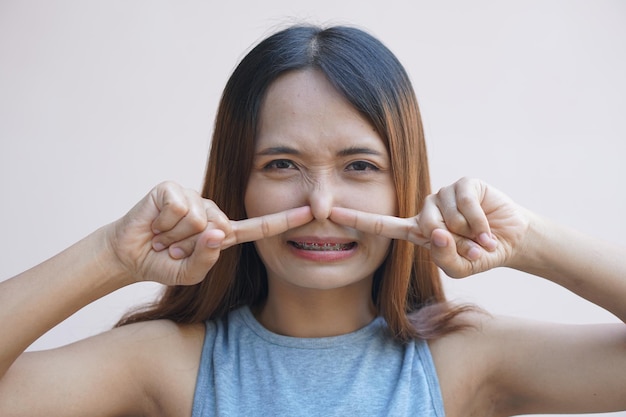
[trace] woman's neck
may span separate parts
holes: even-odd
[[[289,336],[306,338],[335,336],[355,331],[369,324],[376,316],[376,309],[371,298],[371,280],[364,280],[349,286],[330,290],[300,288],[281,283],[270,283],[268,297],[264,303],[253,310],[258,321],[269,330],[275,333]]]

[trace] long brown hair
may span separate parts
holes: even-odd
[[[255,137],[260,104],[269,85],[283,73],[306,68],[315,68],[322,71],[333,85],[371,122],[385,141],[390,155],[400,217],[410,217],[417,214],[430,190],[430,182],[427,155],[421,119],[414,92],[406,72],[393,53],[374,37],[359,29],[339,26],[325,29],[311,26],[294,26],[279,32],[262,41],[246,55],[234,71],[224,90],[218,110],[202,195],[214,201],[231,220],[245,219],[244,196],[252,164]],[[402,341],[415,337],[431,338],[459,328],[452,319],[467,307],[453,307],[446,302],[438,270],[426,249],[402,240],[394,240],[388,257],[375,274],[372,295],[379,312],[386,320],[395,337]],[[252,243],[247,243],[224,250],[219,259],[203,281],[197,285],[168,287],[157,303],[123,317],[118,325],[153,319],[168,319],[181,323],[196,323],[225,316],[228,312],[243,305],[255,305],[267,297],[267,281],[265,269]]]

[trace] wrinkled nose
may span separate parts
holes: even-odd
[[[321,221],[328,219],[330,215],[334,202],[333,188],[329,181],[326,179],[324,180],[318,180],[312,183],[308,192],[308,201],[313,215],[316,220]]]

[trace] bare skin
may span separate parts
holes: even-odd
[[[17,416],[60,415],[128,415],[171,416],[190,415],[195,380],[204,331],[203,325],[181,326],[162,321],[128,325],[53,351],[23,353],[19,351],[49,327],[100,294],[138,279],[142,275],[124,273],[108,238],[125,229],[129,219],[139,218],[137,210],[178,218],[170,236],[182,237],[176,229],[188,228],[186,233],[196,232],[190,219],[167,209],[160,213],[150,196],[125,218],[98,231],[49,261],[2,284],[3,330],[2,365],[8,370],[0,381],[0,409],[3,415]],[[626,333],[623,325],[570,326],[535,323],[479,315],[467,318],[480,323],[478,330],[469,330],[446,336],[431,342],[448,416],[497,416],[536,412],[559,412],[608,411],[626,408],[623,392],[626,364]],[[502,264],[526,265],[526,269],[552,272],[543,274],[573,288],[619,315],[623,315],[612,295],[623,299],[624,287],[619,262],[620,250],[594,242],[594,251],[604,262],[594,264],[594,282],[586,282],[589,237],[582,242],[578,235],[531,215],[525,215],[523,238],[504,256],[509,242],[500,232],[509,228],[486,220],[497,243],[496,249],[486,249],[442,228],[434,228],[427,243],[441,264],[460,276],[491,265],[499,258]],[[166,263],[177,266],[161,278],[170,282],[195,282],[193,272],[213,263],[214,246],[238,241],[234,234],[245,235],[247,239],[266,234],[260,224],[269,224],[272,231],[284,230],[287,217],[290,225],[311,221],[310,211],[305,208],[260,221],[245,223],[213,221],[224,228],[210,227],[195,235],[196,245],[190,256],[176,260],[165,251],[145,250],[156,258],[133,265],[155,275],[158,256]],[[369,220],[381,221],[378,215],[340,209],[330,213],[338,223],[348,223],[357,218],[361,228],[368,229]],[[419,217],[407,220],[411,234],[424,235],[438,221]],[[394,225],[405,221],[390,217],[382,220],[385,230],[395,235]],[[458,250],[468,247],[480,248],[475,260],[459,255]],[[167,238],[147,231],[142,247],[152,246],[155,239]],[[430,198],[427,209],[435,211],[442,197]],[[550,254],[535,248],[522,252],[516,249],[529,246],[537,248],[552,247]],[[191,203],[206,208],[208,204],[197,197]],[[465,189],[474,182],[463,181],[455,186]],[[155,219],[136,226],[150,229]],[[478,183],[492,194],[501,195],[487,185]],[[487,206],[492,202],[476,198],[475,203]],[[441,247],[432,243],[440,239],[448,245]],[[172,184],[156,187],[161,192]],[[96,255],[81,263],[86,254]],[[92,283],[105,280],[101,287]],[[10,324],[19,320],[20,326]]]
[[[478,180],[463,179],[427,198],[421,214],[409,219],[397,218],[394,205],[370,195],[389,197],[388,158],[369,129],[318,73],[306,71],[281,80],[289,84],[272,90],[294,113],[289,131],[316,132],[313,138],[299,137],[287,151],[273,142],[286,126],[274,123],[289,112],[263,113],[270,152],[260,151],[250,182],[268,192],[276,186],[291,199],[265,199],[246,193],[246,208],[252,219],[231,222],[214,203],[171,182],[157,186],[121,219],[102,228],[46,262],[0,284],[0,414],[10,416],[190,416],[204,333],[204,325],[180,326],[164,320],[128,325],[59,349],[23,353],[27,346],[48,330],[90,302],[127,285],[146,279],[173,286],[198,283],[215,263],[224,248],[255,240],[269,269],[270,291],[268,302],[255,313],[263,325],[279,333],[296,336],[324,336],[357,330],[375,316],[367,290],[376,263],[362,269],[364,254],[376,256],[384,252],[390,239],[403,239],[430,249],[435,261],[449,276],[461,278],[496,267],[511,267],[548,279],[607,309],[622,320],[626,320],[626,267],[621,260],[625,251],[558,226],[522,208],[494,188]],[[430,342],[448,417],[499,416],[532,413],[575,413],[626,410],[626,327],[622,324],[575,326],[538,323],[478,314],[459,318],[475,324],[475,329],[457,332]],[[330,262],[331,254],[302,254],[309,240],[332,237],[333,243],[350,246],[350,256]],[[355,137],[336,135],[350,119]],[[295,97],[316,111],[297,112]],[[308,271],[297,279],[286,272],[302,266]],[[350,192],[361,187],[370,192],[367,201]],[[334,301],[347,294],[352,295],[345,306]],[[321,270],[327,274],[322,282],[311,279]],[[290,320],[276,320],[288,307]],[[323,120],[323,131],[311,130]],[[305,145],[314,138],[317,146]]]

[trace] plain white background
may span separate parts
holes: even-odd
[[[484,178],[530,209],[597,237],[620,243],[626,234],[626,205],[624,153],[626,134],[626,3],[619,1],[397,1],[374,2],[325,0],[300,4],[287,0],[255,2],[163,1],[1,0],[0,7],[0,279],[6,279],[48,258],[97,228],[120,217],[156,183],[169,179],[197,189],[201,185],[214,115],[220,92],[235,64],[254,43],[271,32],[293,22],[344,23],[365,28],[386,43],[404,63],[414,83],[423,114],[435,189],[466,175]],[[498,269],[461,281],[445,280],[452,298],[476,302],[493,312],[561,322],[617,321],[611,315],[551,283],[514,271]],[[151,299],[159,288],[151,283],[125,288],[89,306],[42,337],[31,349],[59,346],[109,328],[126,309]]]

